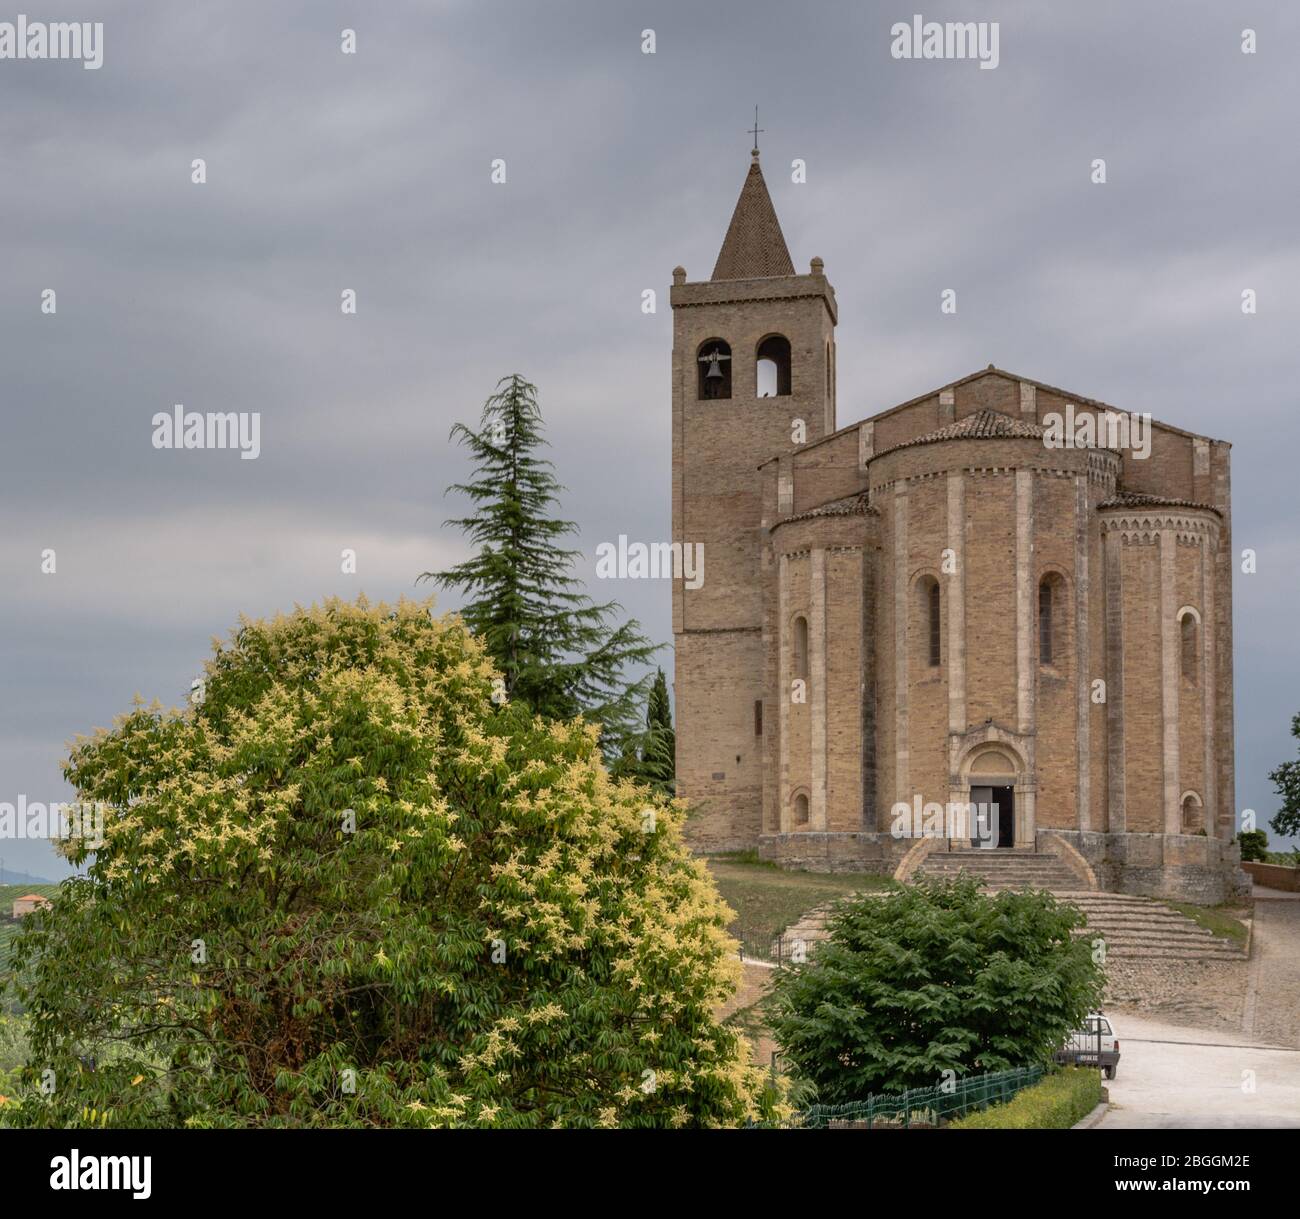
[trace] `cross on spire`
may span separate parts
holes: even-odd
[[[751,133],[753,136],[753,150],[754,155],[758,153],[758,135],[766,130],[758,127],[758,107],[756,104],[755,109],[755,123]]]

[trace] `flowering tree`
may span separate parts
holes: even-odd
[[[713,1009],[735,984],[725,905],[679,838],[680,809],[633,783],[612,781],[601,764],[594,724],[548,722],[492,697],[501,687],[482,647],[458,617],[432,619],[425,604],[371,607],[335,601],[268,621],[245,621],[208,664],[201,702],[180,712],[142,706],[74,746],[65,771],[83,799],[109,805],[102,848],[70,839],[69,858],[90,865],[23,934],[15,954],[32,1023],[23,1102],[6,1116],[22,1125],[355,1126],[674,1126],[739,1123],[773,1106],[738,1034],[716,1022]]]

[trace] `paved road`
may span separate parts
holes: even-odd
[[[1097,1128],[1300,1128],[1300,1050],[1269,1047],[1223,1033],[1167,1024],[1114,1011],[1111,1015],[1122,1053],[1116,1079],[1108,1084],[1112,1106]]]

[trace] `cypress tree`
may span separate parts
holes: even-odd
[[[640,778],[670,797],[675,792],[675,737],[666,681],[663,671],[659,669],[650,690],[647,711],[647,730],[641,757]]]

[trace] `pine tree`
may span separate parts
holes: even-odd
[[[631,682],[626,671],[648,664],[659,648],[646,638],[636,620],[619,621],[623,608],[616,602],[594,603],[572,572],[578,552],[561,546],[561,539],[578,531],[575,523],[550,517],[563,488],[553,474],[553,463],[538,456],[544,441],[536,387],[516,373],[502,378],[484,406],[478,432],[458,422],[450,434],[470,451],[475,463],[472,481],[447,488],[470,499],[474,514],[444,522],[460,529],[479,547],[475,556],[443,572],[421,574],[442,588],[460,589],[467,600],[460,612],[504,676],[507,695],[549,718],[568,719],[582,713],[603,726],[602,746],[609,755],[634,731],[650,676]]]

